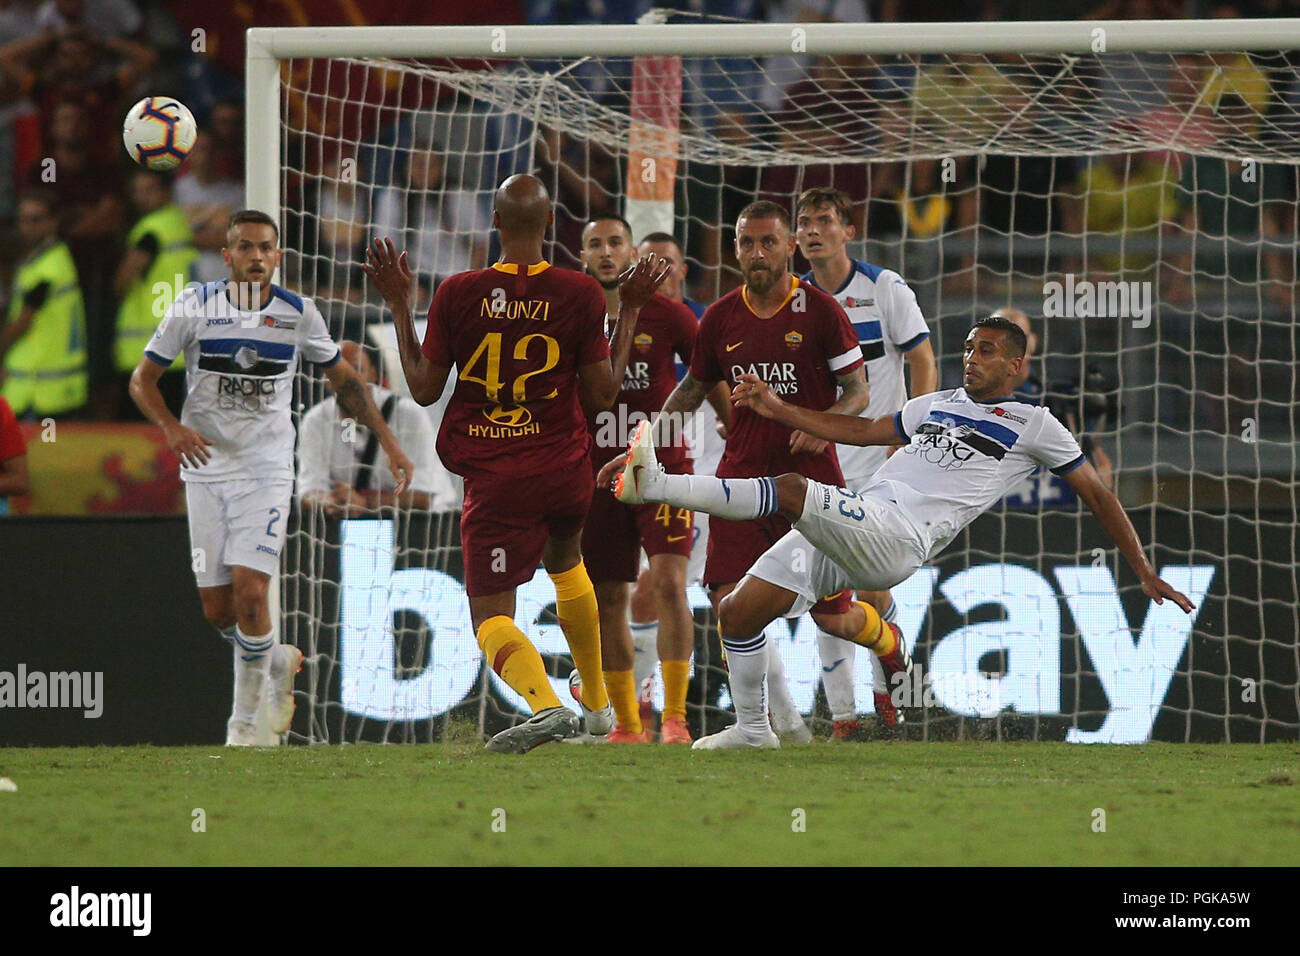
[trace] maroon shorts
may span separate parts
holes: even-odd
[[[750,520],[736,521],[711,517],[708,527],[709,531],[703,581],[709,589],[738,582],[761,555],[789,532],[791,525],[778,514]],[[812,609],[819,612],[836,614],[848,612],[854,595],[848,590],[822,598]]]
[[[479,475],[465,478],[465,497],[461,520],[461,538],[466,593],[472,598],[508,591],[532,580],[549,537],[571,537],[582,528],[594,489],[589,461],[586,457],[566,468],[523,478]]]
[[[582,551],[588,573],[593,582],[616,581],[636,582],[640,568],[640,552],[643,548],[647,555],[674,554],[689,558],[695,534],[693,512],[663,504],[624,505],[616,500],[611,491],[596,488],[583,532]],[[688,460],[665,468],[673,474],[691,474],[692,463]]]

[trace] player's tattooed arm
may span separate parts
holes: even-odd
[[[375,433],[388,459],[396,484],[393,494],[400,495],[407,489],[414,471],[414,466],[401,449],[388,425],[373,402],[369,390],[354,368],[345,360],[341,359],[335,365],[325,370],[325,374],[335,394],[339,408],[344,414]]]
[[[429,406],[440,397],[443,391],[450,369],[430,362],[422,352],[416,335],[410,302],[410,298],[414,277],[408,265],[406,251],[398,254],[391,239],[374,239],[373,247],[367,249],[368,262],[361,267],[371,278],[381,293],[393,317],[402,368],[413,399],[422,406]]]
[[[1195,607],[1187,597],[1173,588],[1159,577],[1143,552],[1140,538],[1115,494],[1104,485],[1093,466],[1085,460],[1083,464],[1064,475],[1065,480],[1089,507],[1109,537],[1113,541],[1140,579],[1143,592],[1160,605],[1165,597],[1172,600],[1187,614]]]
[[[851,372],[836,376],[841,392],[838,400],[826,409],[827,414],[856,415],[867,407],[869,396],[868,386],[865,375],[865,366],[861,366]],[[824,451],[829,443],[801,429],[795,429],[790,438],[790,451],[794,454],[806,453],[811,454],[818,454]]]
[[[870,419],[861,418],[855,415],[816,411],[787,403],[774,393],[768,385],[755,376],[746,373],[740,376],[736,387],[733,391],[733,404],[749,408],[764,417],[775,420],[791,428],[828,442],[857,445],[898,445],[907,442],[896,428],[893,415]]]
[[[682,440],[681,429],[687,415],[697,410],[718,383],[705,383],[695,379],[688,369],[685,375],[667,399],[653,423],[655,444],[660,447],[669,447],[675,442]]]

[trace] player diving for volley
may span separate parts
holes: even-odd
[[[294,378],[299,358],[321,366],[342,410],[378,435],[396,481],[395,494],[403,492],[415,471],[371,399],[367,385],[341,355],[315,302],[269,282],[281,260],[277,224],[267,213],[245,209],[231,216],[223,255],[231,277],[184,290],[166,312],[132,376],[129,392],[144,415],[163,430],[167,444],[181,462],[196,578],[205,617],[234,647],[234,688],[232,712],[227,725],[226,746],[252,746],[258,744],[257,722],[263,700],[269,732],[286,733],[295,710],[291,684],[303,658],[299,649],[274,642],[267,591],[271,575],[277,574],[293,489],[295,434],[290,414]],[[169,412],[158,385],[159,378],[183,351],[187,373],[187,393],[180,421]]]
[[[719,608],[720,634],[728,642],[744,642],[776,618],[809,609],[822,595],[846,588],[881,590],[897,585],[943,550],[964,527],[994,504],[1011,487],[1041,464],[1064,478],[1088,505],[1138,576],[1144,593],[1158,603],[1169,597],[1186,613],[1194,608],[1188,598],[1160,579],[1143,553],[1140,539],[1115,495],[1103,485],[1072,435],[1045,407],[1021,403],[1008,396],[1008,382],[1025,360],[1026,340],[1022,329],[1004,318],[990,317],[977,321],[965,341],[963,387],[911,398],[896,415],[870,419],[816,411],[786,403],[756,376],[742,375],[732,395],[735,405],[828,441],[859,445],[905,445],[856,493],[790,473],[773,478],[745,479],[666,474],[657,464],[649,426],[642,425],[628,453],[611,461],[597,476],[600,483],[615,481],[615,496],[626,503],[661,502],[738,520],[779,513],[792,522],[793,530],[763,554]],[[777,748],[780,743],[768,726],[763,656],[731,659],[731,686],[738,722],[720,733],[695,741],[696,749]],[[872,606],[859,602],[844,614],[812,614],[828,633],[867,647],[877,643],[884,625]]]
[[[614,713],[604,687],[597,596],[581,556],[582,531],[593,494],[589,436],[585,412],[610,409],[621,389],[638,316],[669,271],[670,263],[643,259],[620,275],[618,322],[611,342],[604,337],[606,295],[593,277],[551,266],[543,257],[544,237],[555,219],[551,200],[540,179],[524,174],[508,177],[495,194],[493,221],[501,242],[500,260],[488,268],[449,276],[439,284],[430,307],[424,344],[417,342],[410,301],[414,276],[390,239],[376,240],[363,267],[383,295],[395,321],[403,369],[414,400],[425,406],[439,398],[453,365],[459,373],[439,431],[437,453],[448,468],[466,479],[461,535],[466,590],[473,627],[488,665],[529,704],[533,717],[492,737],[487,750],[520,754],[544,743],[578,735],[579,719],[554,695],[540,653],[514,621],[517,588],[533,579],[540,560],[556,588],[556,611],[583,686],[581,701],[589,734],[605,737],[614,727]]]

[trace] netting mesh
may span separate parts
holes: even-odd
[[[658,142],[674,144],[659,222],[679,237],[690,266],[686,295],[706,304],[739,284],[730,238],[737,212],[756,197],[791,205],[802,189],[832,184],[854,198],[852,256],[898,272],[917,293],[939,361],[940,387],[959,384],[961,346],[973,318],[1010,304],[1031,315],[1037,340],[1030,387],[1068,423],[1112,481],[1158,568],[1181,568],[1203,587],[1203,605],[1189,628],[1150,606],[1114,549],[1061,483],[1035,475],[894,594],[921,664],[960,645],[971,680],[1002,689],[997,713],[951,698],[911,713],[909,735],[982,735],[1093,739],[1259,739],[1296,735],[1300,638],[1296,615],[1296,332],[1294,299],[1300,80],[1290,52],[1075,55],[722,58],[680,59],[681,103]],[[640,169],[632,153],[635,61],[592,58],[574,61],[410,62],[380,59],[287,60],[282,66],[285,282],[317,298],[336,336],[385,342],[383,305],[356,266],[370,236],[393,235],[419,274],[415,314],[423,315],[440,278],[493,261],[490,194],[505,175],[532,170],[546,181],[558,208],[548,257],[575,267],[581,226],[595,215],[622,214]],[[480,662],[460,577],[456,511],[339,525],[305,513],[292,542],[285,585],[285,635],[310,653],[310,740],[426,739],[457,718],[492,731],[519,717],[519,700]],[[688,712],[696,732],[727,723],[725,677],[704,591],[692,588],[699,632]],[[774,625],[794,696],[806,714],[825,717],[810,621]],[[558,685],[570,666],[554,615],[554,592],[541,572],[520,594],[518,618],[547,658]],[[871,712],[870,671],[859,659],[858,707]],[[1042,663],[1032,685],[1053,693],[1026,692],[1026,660]],[[1026,595],[1042,585],[1046,610],[1026,611]],[[320,399],[320,384],[302,380],[303,404]],[[399,365],[388,363],[389,384],[402,389]]]

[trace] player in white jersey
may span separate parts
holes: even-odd
[[[801,278],[832,295],[843,307],[858,336],[867,368],[869,404],[859,417],[878,418],[899,411],[908,397],[903,370],[905,360],[910,374],[912,398],[935,391],[938,381],[937,366],[926,323],[913,291],[897,273],[849,257],[845,244],[855,236],[850,196],[834,188],[819,187],[803,191],[796,203],[796,242],[814,269]],[[850,740],[860,731],[854,694],[855,646],[818,629],[818,647],[822,668],[822,681],[833,722],[832,740]],[[882,446],[836,445],[846,489],[863,489],[886,459],[889,450]],[[902,719],[891,699],[882,664],[871,654],[875,711],[886,726],[896,726]],[[888,591],[864,591],[857,596],[871,604],[888,623],[896,619],[896,609]]]
[[[341,407],[359,423],[377,432],[401,494],[415,471],[370,398],[364,382],[340,354],[315,303],[269,282],[281,259],[276,222],[260,211],[242,210],[231,216],[224,256],[231,278],[187,289],[168,308],[131,379],[130,394],[146,417],[163,430],[168,445],[181,462],[181,478],[185,483],[194,572],[206,617],[234,647],[234,693],[226,745],[251,746],[258,741],[254,720],[265,701],[268,729],[276,735],[287,731],[293,712],[292,682],[303,657],[296,648],[275,644],[266,595],[271,575],[277,574],[293,488],[295,435],[290,413],[294,376],[300,358],[322,366]],[[168,410],[156,383],[180,353],[184,352],[188,393],[179,422]]]
[[[898,584],[939,553],[967,525],[997,502],[1009,487],[1041,464],[1066,478],[1139,577],[1143,592],[1160,605],[1167,597],[1188,614],[1194,605],[1158,575],[1143,553],[1141,541],[1115,495],[1104,486],[1067,429],[1044,407],[1020,403],[1007,394],[1009,381],[1025,360],[1025,333],[1004,318],[979,319],[965,341],[963,387],[913,398],[893,416],[870,419],[814,411],[787,404],[756,376],[741,375],[732,402],[823,440],[861,445],[904,445],[860,492],[836,488],[791,473],[774,478],[738,479],[666,474],[656,463],[650,423],[642,424],[628,454],[615,458],[597,475],[600,482],[614,482],[617,498],[628,503],[659,502],[742,521],[777,512],[792,522],[794,529],[763,554],[719,608],[720,634],[736,643],[757,635],[776,617],[806,612],[824,595],[845,588],[880,590]],[[720,733],[696,740],[695,749],[776,748],[781,744],[768,725],[764,655],[746,655],[732,664],[730,678],[738,722]],[[843,614],[815,615],[819,625],[836,636],[873,649],[892,648],[901,638],[868,603],[859,602]]]

